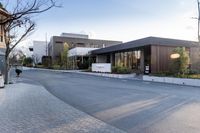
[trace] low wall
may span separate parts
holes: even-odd
[[[111,73],[112,69],[111,71],[111,64],[109,63],[93,63],[92,66],[92,71],[95,72],[106,72],[104,73],[108,72],[106,73]]]
[[[98,73],[84,72],[80,72],[78,73],[84,74],[98,76],[107,77],[114,78],[125,79],[129,79],[130,77],[130,79],[135,77],[137,75],[135,74],[116,74],[102,73]]]
[[[143,78],[144,81],[150,81],[164,83],[168,83],[182,85],[196,86],[200,87],[200,80],[198,79],[192,79],[180,78],[164,77],[148,76],[144,75]]]
[[[131,74],[116,74],[102,73],[87,72],[83,72],[79,70],[57,70],[47,69],[35,68],[31,68],[23,67],[23,70],[37,70],[46,71],[59,72],[63,72],[76,73],[90,75],[98,76],[107,77],[113,78],[126,79],[130,79],[136,77],[136,74],[135,73]]]

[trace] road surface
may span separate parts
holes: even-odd
[[[44,71],[34,70],[27,71],[24,71],[20,81],[32,83],[31,80],[34,80],[33,84],[37,83],[42,85],[52,94],[67,103],[80,110],[121,130],[132,133],[179,133],[199,133],[200,129],[200,88],[194,87],[166,84],[147,82],[136,80],[129,80],[108,78],[72,73],[64,73]]]

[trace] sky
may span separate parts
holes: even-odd
[[[47,33],[47,39],[49,40],[51,36],[59,35],[63,32],[72,33],[80,33],[89,34],[90,38],[97,39],[101,39],[116,40],[125,42],[130,41],[141,38],[151,36],[171,38],[189,40],[197,40],[197,20],[192,18],[197,17],[197,0],[58,0],[58,4],[62,4],[62,8],[55,8],[35,17],[34,19],[37,24],[36,32],[25,41],[20,44],[28,43],[33,40],[38,40],[45,41],[45,37]]]

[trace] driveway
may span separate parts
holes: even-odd
[[[84,112],[115,127],[127,132],[134,133],[173,133],[177,132],[186,133],[199,133],[200,129],[200,88],[194,87],[165,84],[148,82],[133,80],[114,79],[73,73],[65,73],[31,70],[30,70],[28,71],[24,71],[22,77],[22,82],[30,82],[30,79],[35,81],[42,85],[51,93],[63,101]]]

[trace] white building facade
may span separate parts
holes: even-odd
[[[43,56],[47,56],[48,54],[48,48],[47,44],[49,44],[45,41],[33,41],[33,45],[32,50],[33,54],[32,54],[34,61],[35,64],[42,63],[42,58]]]

